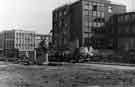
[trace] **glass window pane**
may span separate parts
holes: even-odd
[[[101,16],[103,19],[105,15],[104,12],[101,12]]]
[[[93,24],[93,27],[97,27],[97,23],[95,21]]]
[[[92,22],[89,22],[89,26],[91,27],[92,26]]]
[[[89,10],[92,10],[93,9],[92,5],[89,5]]]
[[[93,11],[93,16],[96,16],[96,11]]]
[[[89,11],[88,10],[84,10],[84,15],[89,15]]]
[[[100,17],[100,12],[97,12],[97,16]]]
[[[89,15],[92,15],[92,11],[89,11]]]
[[[112,13],[112,7],[110,5],[108,8],[108,12],[111,13]]]

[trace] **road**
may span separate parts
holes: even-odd
[[[0,62],[0,87],[135,87],[135,67],[116,66],[110,65],[91,64],[70,64],[62,66],[49,66],[45,65],[41,66],[26,66],[15,64],[8,63],[4,62]]]

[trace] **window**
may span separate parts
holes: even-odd
[[[101,23],[97,23],[97,27],[100,27],[101,25]]]
[[[95,3],[94,1],[93,5],[97,5],[96,1]]]
[[[88,26],[88,21],[87,21],[84,23],[87,28]]]
[[[97,23],[95,21],[93,24],[93,27],[97,27]]]
[[[89,27],[93,26],[92,25],[91,21],[90,23],[89,21]]]
[[[88,21],[89,20],[89,16],[84,16],[84,21]]]
[[[84,27],[84,32],[88,32],[88,30],[89,32],[88,27]]]
[[[88,9],[89,7],[89,2],[88,1],[84,1],[83,3],[83,7],[84,9]]]
[[[85,4],[84,7],[84,9],[89,9],[89,5],[87,4]]]
[[[88,5],[89,2],[87,1],[83,1],[83,2],[84,5]]]
[[[101,23],[101,26],[105,25],[103,24],[105,23]]]
[[[121,20],[121,17],[122,16],[118,17],[118,21],[119,23],[123,20]]]
[[[125,21],[129,21],[130,18],[129,15],[126,15],[125,17]]]
[[[100,11],[104,11],[105,9],[104,5],[103,7],[102,5],[100,8]]]
[[[61,27],[62,23],[63,22],[59,21],[59,27]]]
[[[91,9],[93,8],[91,3],[89,3],[89,10],[93,10]]]
[[[84,15],[89,15],[89,11],[88,10],[84,10]]]
[[[99,11],[98,13],[97,11],[97,16],[100,17],[101,16]]]
[[[111,13],[112,13],[112,7],[110,5],[108,8],[108,12]]]
[[[83,37],[87,38],[88,37],[89,37],[88,33],[84,32]]]
[[[62,12],[59,12],[59,16],[62,16]]]
[[[97,5],[93,5],[93,6],[92,10],[95,11],[97,11]]]
[[[89,10],[89,15],[92,15],[92,11]]]
[[[100,5],[103,7],[106,5],[102,4]]]
[[[93,16],[96,16],[96,11],[93,11]]]
[[[64,11],[63,14],[66,15],[67,13],[67,11]]]
[[[101,12],[101,17],[104,18],[105,16],[104,12]]]
[[[99,3],[97,3],[97,6],[100,7],[102,5]]]

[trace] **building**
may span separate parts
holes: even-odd
[[[4,35],[1,31],[0,36],[0,56],[3,56],[4,44]]]
[[[135,12],[128,12],[130,13],[126,13],[114,15],[111,17],[110,18],[110,19],[106,25],[107,29],[105,30],[109,30],[107,32],[108,36],[106,37],[110,37],[112,40],[112,42],[114,50],[119,51],[124,51],[135,50]]]
[[[105,37],[104,30],[105,30],[103,26],[104,26],[105,22],[108,21],[110,16],[114,14],[117,14],[126,12],[126,6],[112,3],[111,1],[105,0],[79,0],[75,2],[67,5],[65,5],[55,9],[53,12],[53,28],[52,32],[53,32],[52,40],[54,45],[58,48],[68,47],[69,44],[75,44],[75,47],[88,46],[88,47],[92,46],[96,49],[104,49],[108,47],[105,47],[104,38]]]
[[[36,34],[35,37],[35,48],[38,48],[41,41],[46,40],[49,42],[47,43],[51,43],[52,39],[51,41],[51,35],[38,34]]]
[[[2,42],[1,41],[0,45],[2,44],[2,48],[4,52],[5,57],[7,55],[14,56],[18,54],[21,55],[25,54],[26,52],[30,52],[34,51],[35,45],[35,32],[31,31],[17,30],[9,30],[1,32],[1,34],[0,34],[2,37],[0,39],[2,39]]]
[[[39,34],[32,31],[18,30],[7,30],[0,33],[0,55],[11,56],[16,56],[27,55],[25,54],[29,55],[30,54],[33,58],[35,48],[38,48],[41,41],[45,40],[46,38],[48,41],[48,43],[51,43],[51,35],[49,35]]]
[[[68,44],[70,40],[70,35],[71,37],[70,32],[71,24],[70,26],[71,22],[70,24],[71,20],[71,18],[70,14],[71,16],[70,10],[70,6],[69,5],[65,5],[63,6],[58,8],[53,11],[53,25],[52,34],[53,38],[52,36],[53,41],[52,39],[54,46],[55,44],[55,47],[59,48],[63,47]]]

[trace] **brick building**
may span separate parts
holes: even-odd
[[[58,48],[66,47],[69,43],[75,43],[76,45],[76,47],[87,46],[92,46],[96,49],[103,49],[107,48],[106,45],[104,37],[105,37],[104,31],[104,27],[103,27],[106,21],[108,21],[109,17],[114,14],[122,13],[126,12],[126,6],[117,4],[113,4],[111,1],[105,0],[79,0],[71,4],[65,5],[61,7],[57,8],[53,11],[53,28],[52,32],[53,32],[52,40],[54,45]]]

